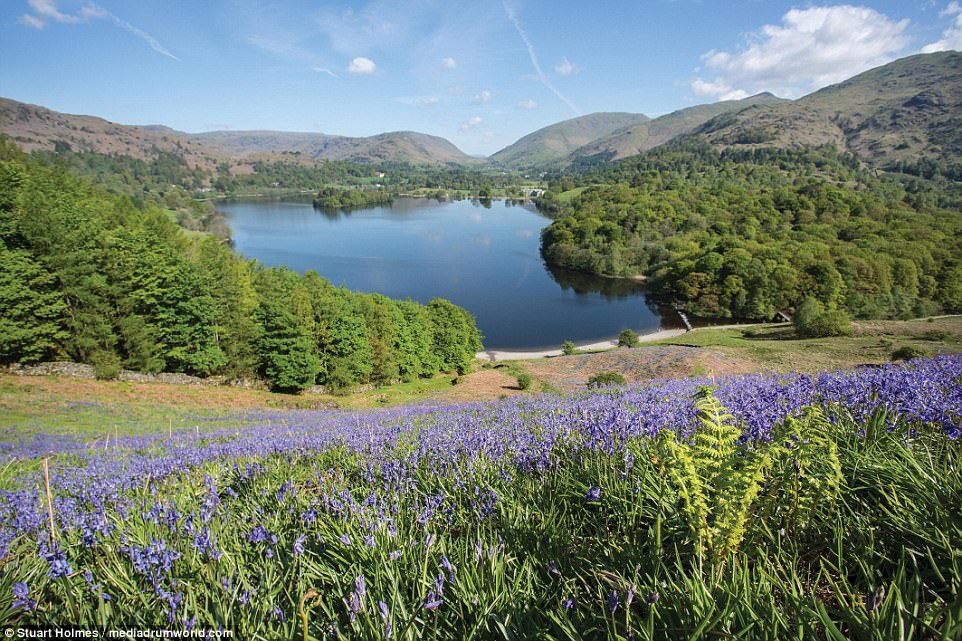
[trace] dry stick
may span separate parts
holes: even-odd
[[[43,466],[45,485],[50,531],[50,537],[52,543],[55,539],[54,521],[51,490],[50,486],[48,458],[46,456],[43,460]]]

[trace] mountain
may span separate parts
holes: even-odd
[[[541,166],[562,160],[577,149],[622,128],[646,122],[650,119],[642,114],[618,112],[601,112],[590,114],[550,125],[525,136],[491,156],[490,160],[512,168]]]
[[[689,133],[713,118],[723,114],[737,112],[754,106],[780,103],[785,101],[767,92],[741,100],[723,101],[682,109],[648,121],[636,123],[620,128],[573,151],[569,158],[574,161],[585,159],[598,160],[617,160],[638,154],[663,144],[680,135]]]
[[[185,160],[190,166],[213,169],[218,162],[226,159],[223,154],[192,141],[183,133],[161,126],[136,126],[122,125],[92,116],[66,114],[0,97],[0,132],[9,135],[24,151],[64,149],[122,155],[140,159],[156,158],[158,151],[176,154]]]
[[[97,117],[66,114],[0,97],[0,132],[10,135],[24,150],[68,148],[72,150],[124,155],[141,159],[155,158],[159,151],[179,155],[190,165],[210,169],[226,159],[237,165],[247,165],[254,161],[297,157],[309,160],[349,160],[357,162],[404,162],[414,164],[477,164],[479,160],[467,155],[446,139],[410,131],[385,133],[367,137],[351,137],[312,133],[261,131],[223,131],[189,134],[160,125],[135,126],[117,124]]]
[[[827,87],[797,100],[723,115],[708,122],[699,131],[709,142],[722,147],[766,147],[795,148],[830,144],[876,164],[934,158],[958,161],[962,158],[962,52],[941,52],[911,56],[865,72],[841,83]]]
[[[368,137],[351,137],[312,133],[264,131],[216,131],[192,135],[190,139],[238,159],[260,154],[297,153],[322,160],[346,160],[365,163],[392,162],[406,162],[414,164],[476,164],[478,160],[464,153],[449,141],[443,138],[410,131],[390,132]]]

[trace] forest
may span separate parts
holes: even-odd
[[[591,171],[555,177],[539,206],[556,219],[542,234],[542,254],[552,265],[600,274],[644,279],[658,297],[698,315],[718,318],[771,319],[777,311],[790,311],[810,297],[826,308],[865,318],[901,318],[962,311],[962,217],[952,191],[940,183],[951,182],[955,170],[912,167],[913,173],[887,174],[866,168],[853,157],[831,149],[719,151],[692,137],[632,158]]]
[[[140,203],[71,174],[63,164],[54,166],[24,154],[9,139],[0,139],[0,308],[5,310],[0,326],[0,363],[68,359],[93,365],[98,376],[111,378],[124,368],[147,372],[182,372],[200,376],[221,375],[231,378],[264,377],[275,391],[297,391],[319,384],[338,391],[362,383],[382,383],[430,376],[439,371],[465,371],[481,346],[481,337],[470,314],[442,298],[425,305],[354,292],[334,286],[313,271],[302,275],[285,268],[269,268],[236,255],[222,239],[212,234],[185,232],[177,223],[175,213],[149,200]]]

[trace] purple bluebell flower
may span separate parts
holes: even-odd
[[[26,611],[31,611],[35,609],[37,604],[35,600],[29,598],[29,586],[24,582],[17,582],[12,586],[13,598],[13,607],[25,610]]]
[[[611,614],[614,614],[618,607],[620,603],[620,598],[616,590],[612,590],[607,599],[606,604],[608,609]]]

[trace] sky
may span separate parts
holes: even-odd
[[[958,0],[871,0],[850,4],[747,0],[485,0],[331,1],[175,0],[0,0],[0,95],[69,113],[94,115],[125,124],[162,124],[184,131],[267,129],[361,136],[410,129],[444,137],[471,154],[489,154],[547,124],[597,111],[625,111],[656,116],[692,105],[767,91],[792,99],[905,55],[949,49],[962,50],[962,2]]]

